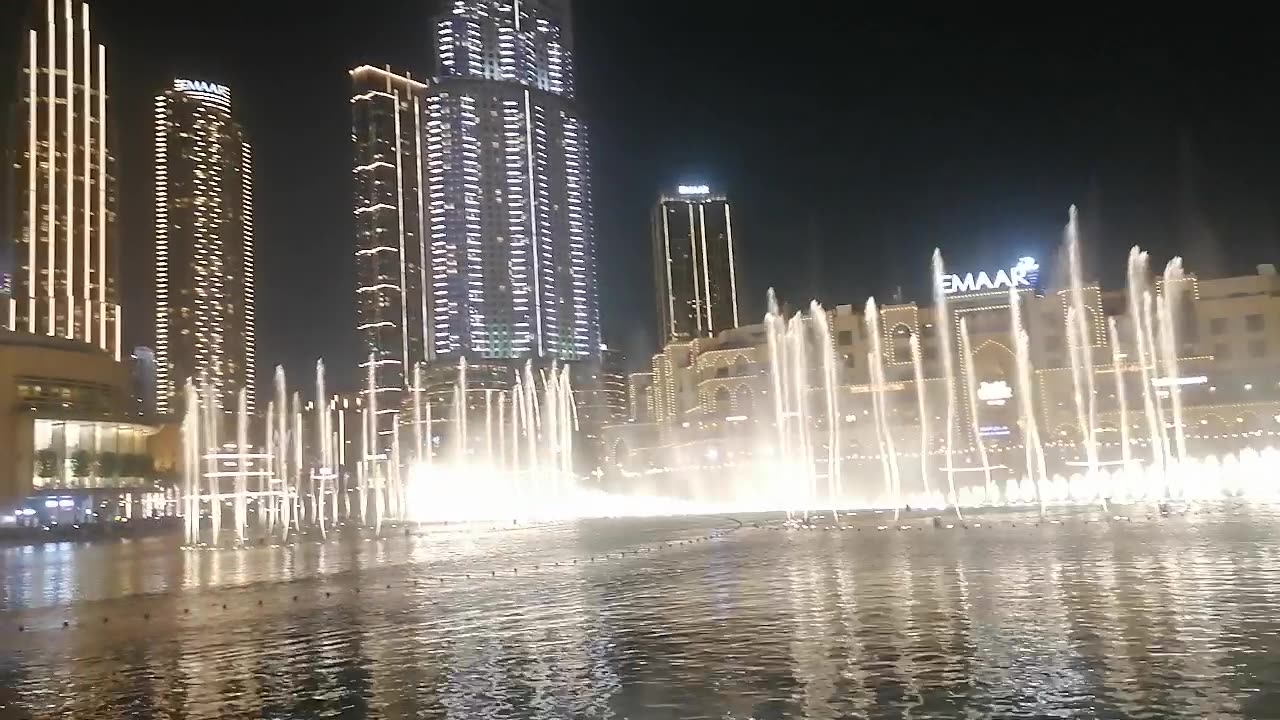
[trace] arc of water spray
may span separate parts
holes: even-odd
[[[864,310],[864,318],[867,325],[871,348],[868,358],[873,400],[873,408],[881,450],[882,465],[889,495],[894,500],[894,517],[896,521],[899,517],[902,504],[900,475],[898,471],[897,455],[888,416],[887,401],[885,394],[886,377],[884,372],[882,339],[879,312],[874,296],[867,300]]]
[[[1154,324],[1155,311],[1155,300],[1151,290],[1146,290],[1143,296],[1143,312],[1144,316],[1143,329],[1144,341],[1149,354],[1154,375],[1158,376],[1161,372],[1159,359],[1160,353],[1156,339]],[[1167,471],[1172,464],[1172,455],[1171,442],[1167,436],[1167,424],[1165,418],[1163,402],[1158,394],[1150,391],[1154,407],[1155,431],[1161,453],[1159,462],[1162,472]]]
[[[776,454],[780,471],[785,473],[791,470],[785,466],[786,459],[790,458],[787,428],[787,406],[784,391],[785,385],[782,381],[785,371],[785,358],[780,345],[782,332],[780,326],[783,322],[780,315],[776,295],[772,287],[768,289],[767,296],[767,312],[765,318],[767,344],[770,362],[775,425],[777,436]],[[792,509],[789,505],[786,511],[788,520],[792,519]]]
[[[940,250],[935,248],[933,259],[933,277],[935,306],[937,311],[942,354],[944,362],[944,373],[947,389],[946,422],[946,472],[950,497],[958,518],[963,520],[954,483],[954,460],[953,456],[956,406],[954,362],[949,324],[951,320],[948,310],[947,296],[943,286],[945,268]]]
[[[1072,366],[1073,394],[1077,417],[1087,458],[1089,478],[1091,482],[1099,482],[1099,476],[1097,469],[1098,464],[1095,446],[1092,440],[1093,428],[1089,421],[1086,401],[1083,395],[1085,386],[1084,375],[1092,372],[1092,367],[1086,367],[1086,361],[1083,356],[1083,349],[1079,343],[1080,334],[1079,325],[1081,321],[1075,307],[1068,307],[1066,325]],[[1103,511],[1107,509],[1106,492],[1099,487],[1098,495]]]
[[[1023,442],[1027,476],[1035,486],[1036,500],[1042,518],[1046,510],[1044,493],[1048,480],[1046,461],[1033,402],[1032,367],[1029,346],[1029,337],[1022,320],[1021,297],[1016,287],[1010,287],[1011,322],[1015,346],[1015,364],[1018,375],[1018,395],[1023,425]]]
[[[1162,432],[1152,388],[1152,354],[1148,339],[1147,330],[1149,326],[1148,297],[1146,289],[1148,255],[1134,245],[1129,253],[1127,278],[1129,313],[1132,323],[1135,350],[1140,371],[1144,414],[1147,424],[1153,464],[1163,468],[1164,456]]]
[[[806,355],[805,321],[800,313],[796,313],[791,319],[788,325],[787,335],[790,359],[790,376],[791,394],[795,401],[795,406],[798,451],[801,459],[800,472],[806,495],[804,506],[802,510],[804,519],[808,521],[810,510],[816,508],[816,481],[813,465],[813,453],[809,433],[807,391],[807,371],[808,367]]]
[[[1069,218],[1065,233],[1069,269],[1070,291],[1070,311],[1068,318],[1074,315],[1074,325],[1068,322],[1067,333],[1069,340],[1073,338],[1077,347],[1071,358],[1077,359],[1080,367],[1078,377],[1073,366],[1073,377],[1079,385],[1082,381],[1084,388],[1077,388],[1077,394],[1085,392],[1081,423],[1090,479],[1096,482],[1098,478],[1098,457],[1096,433],[1096,398],[1092,352],[1095,331],[1094,320],[1086,311],[1083,298],[1083,285],[1076,206],[1072,205],[1069,210]]]
[[[1168,382],[1173,419],[1174,440],[1178,464],[1184,463],[1187,457],[1185,430],[1183,422],[1182,393],[1178,353],[1176,314],[1179,304],[1184,276],[1181,257],[1173,257],[1166,266],[1163,277],[1162,309],[1159,315],[1161,330],[1161,347],[1164,358],[1165,371],[1164,375]]]

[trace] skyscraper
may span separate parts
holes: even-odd
[[[586,129],[575,108],[571,22],[567,0],[452,0],[435,25],[439,80],[428,89],[426,139],[431,317],[430,356],[443,359],[463,355],[494,359],[533,357],[575,360],[597,357],[600,345]]]
[[[403,389],[413,380],[412,367],[429,359],[429,270],[425,242],[425,169],[423,151],[427,84],[371,65],[352,69],[353,95],[351,101],[354,162],[358,330],[373,364],[378,413],[378,433],[388,435],[394,413],[400,410]]]
[[[252,155],[250,146],[233,114],[232,93],[226,86],[199,80],[179,79],[155,98],[155,321],[156,409],[161,415],[180,411],[184,384],[188,377],[215,392],[222,409],[234,410],[238,391],[245,387],[250,412],[255,404],[255,320]]]
[[[120,359],[120,312],[116,292],[117,265],[114,245],[115,191],[107,140],[108,130],[105,46],[92,43],[89,5],[68,0],[48,0],[38,18],[38,27],[29,30],[19,92],[12,186],[17,200],[12,229],[11,277],[6,309],[8,329],[79,340],[99,347]]]
[[[652,227],[655,275],[661,340],[665,344],[674,340],[708,336],[739,325],[737,273],[730,206],[725,196],[711,192],[706,185],[681,185],[675,194],[662,196],[653,214]]]

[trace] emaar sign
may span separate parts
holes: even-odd
[[[1014,266],[1007,270],[998,270],[993,275],[986,272],[970,273],[963,275],[954,274],[942,275],[941,286],[944,294],[952,294],[1008,290],[1012,288],[1034,288],[1038,278],[1039,267],[1037,261],[1030,257],[1022,257]]]
[[[231,96],[229,88],[225,86],[204,81],[181,79],[174,80],[174,88],[179,92],[211,95],[229,101]]]

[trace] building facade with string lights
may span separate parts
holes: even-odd
[[[575,106],[575,75],[569,2],[562,0],[451,0],[434,24],[439,76],[428,95],[427,154],[432,359],[450,358],[580,360],[598,357],[600,343],[586,127]]]
[[[233,111],[232,92],[227,86],[202,80],[181,78],[156,97],[154,105],[155,349],[155,409],[160,416],[181,413],[185,382],[190,379],[213,394],[223,412],[235,412],[241,387],[245,390],[248,410],[253,413],[256,404],[255,269],[252,148]]]
[[[109,128],[106,46],[94,41],[89,4],[70,0],[47,0],[33,15],[34,24],[27,33],[14,111],[13,162],[9,170],[12,246],[9,253],[10,275],[4,306],[9,330],[90,343],[119,361],[121,312],[117,297],[116,200],[114,161],[108,142]]]
[[[1073,301],[1069,289],[1042,290],[1027,258],[1007,270],[948,276],[944,284],[948,300],[945,317],[936,306],[908,303],[876,307],[883,366],[884,411],[903,476],[919,478],[922,448],[931,474],[940,475],[944,466],[948,388],[944,350],[952,349],[955,392],[953,441],[957,482],[972,482],[981,469],[979,439],[997,483],[1025,472],[1026,423],[1021,406],[1027,391],[1051,471],[1074,473],[1086,462],[1071,355],[1079,368],[1092,367],[1093,432],[1102,464],[1159,459],[1143,406],[1144,383],[1166,425],[1164,452],[1173,452],[1172,393],[1178,393],[1188,453],[1200,456],[1278,445],[1280,422],[1280,278],[1272,265],[1261,265],[1254,275],[1211,279],[1189,276],[1179,282],[1176,316],[1176,377],[1139,350],[1128,294],[1087,283],[1082,292],[1084,345],[1070,336],[1064,322]],[[773,449],[777,414],[767,327],[758,323],[720,332],[716,337],[671,342],[653,357],[649,371],[629,375],[629,422],[606,429],[606,466],[611,484],[662,483],[664,478],[735,473]],[[873,343],[865,308],[842,304],[827,311],[836,366],[836,411],[845,477],[870,477],[879,484],[883,442],[876,429],[870,359]],[[804,396],[818,456],[826,458],[827,421],[818,344],[809,345]],[[1031,369],[1029,389],[1018,378],[1008,287],[1016,282]],[[922,434],[921,405],[911,349],[913,336],[919,344],[927,432]],[[961,353],[960,322],[964,321],[971,352]],[[1157,296],[1167,292],[1162,282],[1152,281]]]
[[[428,85],[410,75],[366,65],[351,70],[353,93],[351,97],[356,270],[357,329],[365,351],[362,378],[371,370],[377,412],[376,429],[381,449],[388,450],[396,412],[400,411],[415,368],[430,358],[431,317],[430,276],[433,271],[427,246],[427,166],[424,153]]]

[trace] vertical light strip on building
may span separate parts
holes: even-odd
[[[535,178],[536,178],[532,138],[531,98],[527,88],[523,93],[524,103],[523,108],[526,137],[527,170],[528,174],[529,196],[528,201],[533,253],[534,297],[535,334],[536,352],[539,357],[544,355],[542,319],[541,270],[541,251],[538,230]],[[516,22],[519,30],[518,2],[517,1]]]
[[[106,349],[107,337],[107,289],[110,278],[108,272],[106,243],[107,245],[107,159],[106,70],[106,53],[104,44],[98,44],[98,89],[97,93],[98,105],[98,194],[99,198],[98,211],[98,268],[97,272],[98,290],[98,314],[102,347]],[[116,359],[119,360],[121,351],[119,340],[122,321],[120,306],[116,304],[113,319],[115,326],[116,343],[114,350]]]
[[[409,363],[408,336],[406,269],[406,249],[404,207],[403,146],[400,95],[399,89],[393,88],[390,74],[386,81],[388,94],[392,97],[393,109],[393,124],[395,136],[396,201],[399,248],[398,262],[399,266],[399,283],[401,323],[400,332],[402,346],[401,363],[402,373]]]
[[[156,412],[161,415],[168,415],[170,411],[170,401],[173,391],[169,374],[170,365],[168,307],[169,274],[168,259],[168,181],[167,138],[169,123],[169,102],[166,95],[156,97],[154,122],[155,162],[154,193],[155,211],[155,312],[156,316],[155,333]]]
[[[727,241],[727,249],[729,264],[729,273],[731,292],[732,311],[734,327],[740,327],[739,311],[736,282],[736,268],[734,256],[734,242],[732,232],[730,206],[726,199],[724,207]]]
[[[242,284],[244,324],[244,354],[240,359],[244,366],[242,372],[246,391],[248,412],[254,412],[256,405],[256,319],[255,315],[256,299],[255,285],[256,279],[254,240],[255,235],[253,205],[253,169],[252,146],[245,138],[241,143],[242,155],[241,173],[242,213],[242,262],[244,275]]]
[[[92,191],[91,187],[92,163],[91,120],[93,104],[90,44],[89,8],[86,2],[82,9],[83,103],[83,146],[84,168],[82,183],[83,188],[82,229],[82,256],[85,262],[83,277],[83,340],[92,343],[93,337],[91,275],[91,205]]]
[[[675,304],[675,292],[672,274],[672,265],[670,231],[668,217],[668,209],[665,203],[659,203],[659,209],[662,216],[663,236],[666,264],[667,298],[669,310],[668,327],[669,337],[675,337],[677,333],[676,327]]]
[[[703,287],[705,298],[704,304],[705,308],[708,332],[713,334],[715,325],[713,321],[712,306],[712,299],[710,283],[709,262],[707,247],[709,242],[706,230],[705,214],[706,202],[698,202],[698,214],[700,227],[703,281]]]
[[[702,312],[699,306],[702,302],[699,278],[699,251],[696,238],[696,225],[694,221],[693,202],[686,202],[688,225],[688,234],[690,245],[690,261],[692,265],[693,298],[694,302],[693,310],[695,317],[697,331],[700,336],[703,331]]]
[[[26,236],[28,256],[26,275],[27,318],[28,332],[36,333],[36,304],[35,289],[37,285],[36,215],[37,211],[37,148],[38,116],[37,107],[38,85],[38,51],[39,37],[35,29],[29,32],[28,123],[28,154],[27,158],[28,172],[28,199],[27,232]]]
[[[74,121],[75,91],[74,23],[71,0],[64,0],[64,8],[67,91],[65,99],[66,131],[66,163],[65,262],[64,280],[66,299],[66,325],[63,331],[66,338],[74,338],[74,316],[76,305],[74,294],[75,278],[74,222],[75,198],[74,186],[75,174],[75,144],[74,139],[75,125]]]
[[[415,94],[413,98],[414,125],[415,129],[418,215],[418,224],[420,291],[423,359],[428,360],[434,357],[433,339],[429,312],[428,299],[430,285],[427,280],[428,256],[426,236],[426,211],[423,203],[428,188],[424,183],[423,163],[424,159],[422,144],[423,130],[421,122],[422,115],[419,96]],[[411,373],[412,369],[407,362],[404,368],[405,373]]]
[[[47,102],[48,108],[48,161],[46,165],[48,172],[46,211],[47,257],[47,277],[46,298],[47,334],[51,336],[55,334],[55,271],[56,263],[55,240],[56,224],[55,213],[57,192],[56,187],[57,126],[56,103],[57,94],[56,77],[57,52],[56,33],[57,26],[54,0],[48,0],[47,8],[48,12],[47,40],[48,52],[47,62],[48,92]]]

